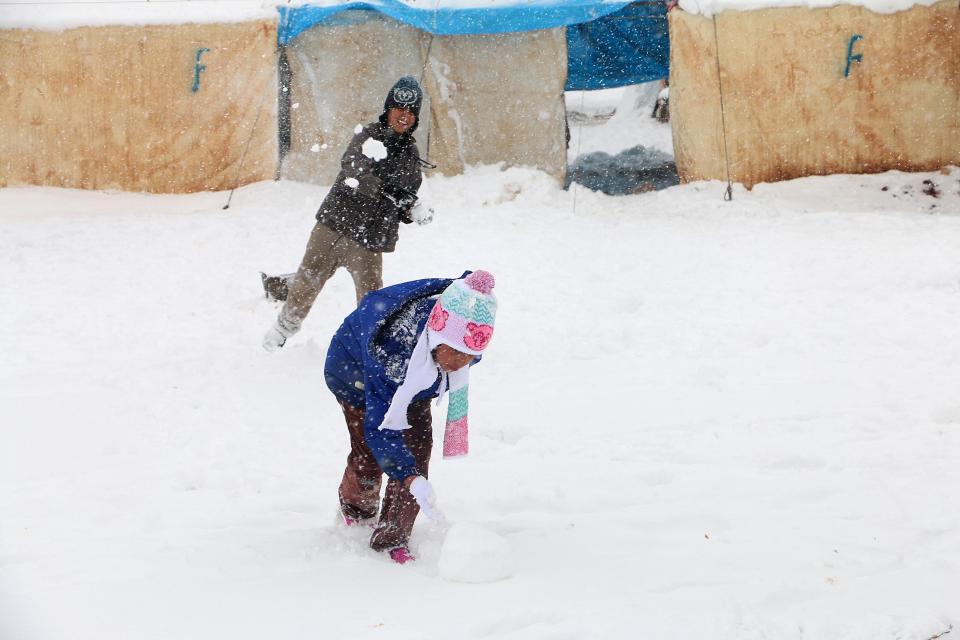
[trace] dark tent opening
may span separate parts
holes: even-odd
[[[669,39],[665,1],[634,2],[620,10],[595,20],[567,27],[568,61],[567,91],[593,91],[641,84],[666,79],[669,74]],[[569,160],[565,187],[569,187],[573,182],[610,195],[622,195],[663,188],[680,183],[672,155],[638,140],[637,144],[613,154],[601,151],[576,154]],[[574,105],[568,105],[568,128],[596,126],[599,120],[614,114],[581,114]],[[647,114],[637,110],[633,117],[654,117],[665,122],[666,98],[659,95]]]

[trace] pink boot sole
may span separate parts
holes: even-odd
[[[350,527],[373,527],[375,523],[375,518],[368,518],[360,519],[343,516],[343,521],[345,526]]]
[[[405,562],[416,560],[410,553],[408,549],[404,547],[399,547],[390,550],[389,555],[394,562],[401,565],[407,563]]]

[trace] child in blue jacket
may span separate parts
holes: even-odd
[[[348,525],[373,521],[378,512],[382,474],[387,473],[388,482],[370,544],[374,550],[388,550],[395,561],[401,564],[412,559],[407,544],[417,515],[421,509],[434,521],[443,518],[433,505],[435,494],[427,478],[432,445],[431,399],[449,392],[444,457],[466,455],[469,365],[479,360],[492,336],[497,306],[493,275],[479,270],[458,279],[426,279],[399,284],[368,293],[333,336],[326,358],[325,375],[327,385],[342,406],[350,437],[350,451],[339,491],[342,516]]]

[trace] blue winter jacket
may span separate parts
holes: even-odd
[[[339,400],[351,406],[365,409],[364,433],[366,442],[381,468],[390,478],[401,479],[418,474],[413,455],[405,444],[403,431],[378,429],[397,389],[403,381],[407,366],[418,337],[423,330],[436,299],[455,279],[432,278],[398,284],[368,293],[361,301],[357,309],[347,316],[330,343],[325,361],[325,375],[327,386]],[[438,377],[432,386],[416,395],[414,401],[437,397],[440,381],[439,368]]]

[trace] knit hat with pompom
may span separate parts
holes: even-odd
[[[493,275],[486,271],[479,270],[470,274],[465,278],[456,280],[444,290],[434,307],[429,318],[427,326],[431,334],[431,342],[433,346],[445,344],[460,352],[476,355],[482,354],[492,338],[497,308],[497,299],[492,292],[495,282]]]

